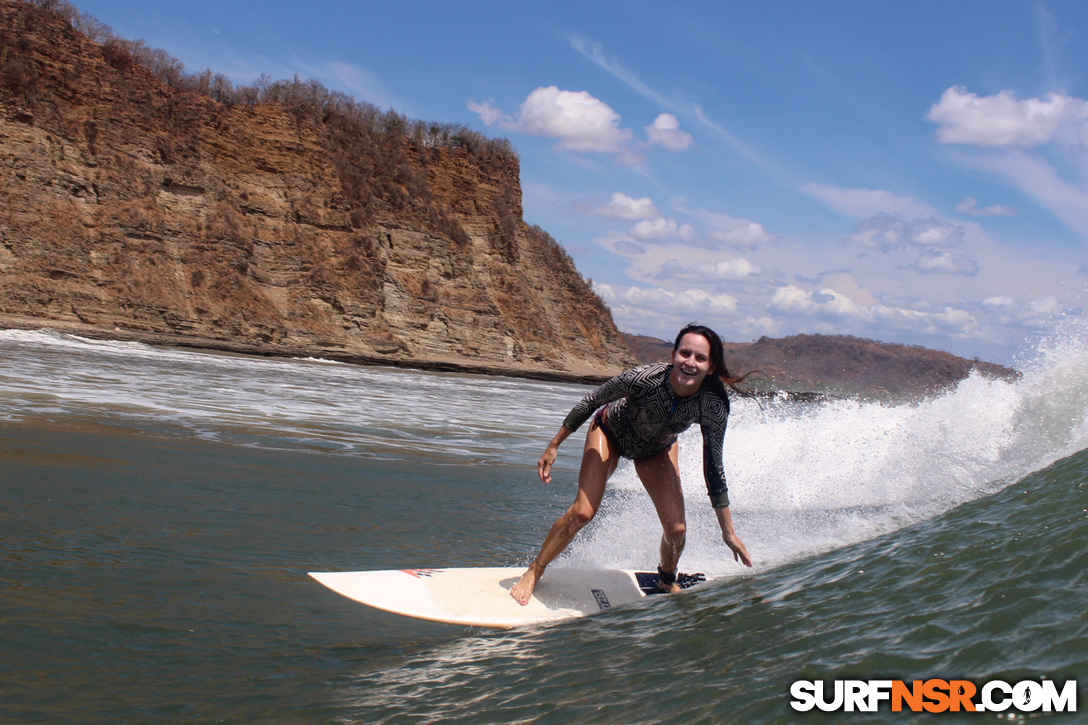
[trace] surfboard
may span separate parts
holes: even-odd
[[[549,569],[537,586],[529,603],[522,607],[508,593],[524,572],[524,568],[444,568],[341,572],[310,572],[309,576],[341,595],[376,609],[418,619],[474,627],[509,628],[590,615],[635,602],[657,593],[658,573],[616,569]],[[683,589],[707,580],[703,574],[679,574],[678,582]]]

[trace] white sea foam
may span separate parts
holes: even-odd
[[[759,567],[773,565],[859,541],[932,516],[961,503],[994,492],[1029,473],[1088,446],[1088,334],[1081,328],[1067,327],[1049,337],[1022,364],[1024,376],[1016,382],[989,380],[975,373],[949,392],[924,401],[896,405],[840,399],[805,406],[759,406],[744,400],[735,405],[724,444],[734,524]],[[632,567],[656,560],[660,527],[631,465],[624,465],[613,478],[612,493],[592,526],[573,546],[565,563]],[[687,509],[688,544],[682,566],[717,573],[742,573],[723,543],[707,500],[701,470],[701,445],[698,430],[690,430],[681,438],[680,461]]]
[[[241,445],[320,448],[358,456],[528,463],[536,460],[542,445],[558,427],[557,408],[568,407],[584,392],[581,386],[344,365],[312,360],[271,359],[203,353],[121,342],[101,342],[52,331],[0,331],[0,420],[16,421],[33,418],[69,422],[83,418],[164,432],[170,430]]]

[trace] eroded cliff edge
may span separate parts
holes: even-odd
[[[279,355],[310,355],[352,361],[557,378],[603,378],[635,363],[608,311],[555,240],[522,220],[518,160],[511,151],[408,133],[397,114],[360,114],[358,106],[344,110],[345,99],[297,81],[284,86],[279,102],[226,102],[162,82],[118,44],[92,42],[57,14],[23,2],[0,0],[0,326],[49,327],[94,336]]]

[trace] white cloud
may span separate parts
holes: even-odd
[[[866,247],[886,252],[895,249],[914,247],[949,247],[959,244],[963,236],[963,228],[956,224],[935,219],[916,219],[909,221],[883,214],[858,222],[858,233],[852,236],[851,240]]]
[[[983,305],[993,310],[999,310],[1003,311],[1012,309],[1016,307],[1018,303],[1013,297],[1001,295],[1003,296],[994,296],[983,300]]]
[[[614,219],[634,221],[648,219],[660,218],[660,213],[649,197],[633,198],[619,192],[612,194],[610,201],[606,204],[594,208],[591,213]]]
[[[791,284],[777,289],[769,305],[772,310],[785,314],[833,323],[837,326],[845,323],[857,326],[866,326],[879,336],[890,331],[935,334],[969,335],[979,327],[976,319],[967,311],[949,306],[939,313],[877,304],[859,304],[847,296],[831,288],[824,288],[817,292],[809,292]]]
[[[753,249],[775,240],[774,235],[768,233],[762,225],[751,220],[735,218],[724,214],[706,212],[700,216],[710,227],[708,239],[736,248]]]
[[[753,250],[765,244],[776,241],[777,237],[769,232],[760,224],[748,219],[733,217],[726,214],[699,209],[685,209],[681,203],[677,209],[700,220],[706,226],[705,238],[699,242],[700,247],[717,248],[723,245],[735,248]]]
[[[1004,325],[1014,325],[1032,329],[1042,327],[1060,311],[1061,304],[1058,298],[1052,296],[1040,299],[1036,299],[1025,303],[1006,295],[989,297],[982,302],[983,307],[994,314],[997,322]]]
[[[932,324],[922,331],[932,334],[949,333],[956,335],[968,335],[974,332],[978,327],[976,319],[967,311],[950,307],[946,307],[942,312],[930,313],[925,318]]]
[[[669,113],[661,113],[655,120],[652,125],[644,127],[650,144],[659,145],[670,150],[682,150],[691,146],[692,138],[690,134],[679,129],[679,123],[676,117]]]
[[[658,335],[664,339],[672,339],[678,329],[689,321],[696,320],[723,330],[723,322],[736,316],[737,301],[727,295],[708,295],[698,290],[676,292],[655,288],[624,287],[595,283],[594,289],[608,305],[616,322],[620,329]],[[735,327],[736,323],[730,323],[729,327]]]
[[[695,318],[701,315],[720,315],[735,312],[737,308],[737,299],[728,294],[711,294],[699,289],[690,289],[677,292],[659,288],[623,287],[600,283],[594,283],[594,289],[610,307],[612,311],[626,317],[636,317],[640,314],[656,315],[667,314],[681,318]]]
[[[737,325],[736,331],[742,335],[754,338],[765,335],[770,336],[777,336],[781,334],[783,329],[783,325],[780,321],[768,316],[764,316],[758,317],[748,316]]]
[[[634,157],[628,145],[632,137],[631,131],[620,127],[620,116],[608,105],[585,91],[566,91],[554,86],[536,88],[523,102],[516,118],[505,115],[489,101],[481,104],[470,100],[467,105],[488,125],[497,124],[504,130],[557,139],[559,148],[577,152],[614,153],[629,161]]]
[[[936,247],[941,248],[960,243],[964,231],[957,225],[936,220],[928,219],[926,220],[915,220],[911,226],[912,230],[910,241],[918,246],[925,247]]]
[[[1016,214],[1016,210],[1012,207],[1004,205],[994,205],[986,207],[978,207],[976,199],[972,197],[967,197],[955,206],[955,210],[960,213],[977,216],[1011,216]]]
[[[962,224],[938,219],[916,219],[908,221],[885,214],[864,220],[858,224],[859,231],[851,237],[851,241],[869,249],[875,249],[887,254],[896,251],[906,251],[916,257],[902,267],[926,274],[935,273],[965,276],[975,276],[979,273],[980,264],[956,249],[962,246],[967,230]]]
[[[680,224],[675,219],[668,218],[645,219],[636,223],[630,230],[631,235],[643,240],[668,239],[691,240],[695,235],[695,229],[689,224]]]
[[[561,91],[555,86],[539,88],[532,92],[521,107],[518,126],[522,132],[559,139],[561,148],[577,151],[617,152],[631,136],[630,132],[619,128],[619,115],[608,105],[584,91]]]
[[[688,265],[682,265],[678,260],[671,260],[663,265],[657,276],[658,279],[672,279],[703,282],[737,281],[759,273],[763,270],[744,258],[732,258],[713,262],[704,262]]]
[[[918,202],[912,197],[899,197],[885,190],[852,188],[839,188],[816,184],[810,184],[802,188],[804,192],[828,205],[831,209],[843,215],[855,218],[865,218],[880,214],[888,214],[910,218],[938,216],[938,212],[933,208]]]
[[[1035,98],[1019,101],[1011,91],[1005,90],[993,96],[980,97],[961,86],[954,86],[945,91],[938,102],[931,107],[925,118],[938,124],[937,138],[944,143],[957,143],[988,147],[1007,147],[1028,148],[1038,146],[1054,139],[1065,124],[1083,128],[1088,121],[1088,102],[1052,92],[1044,99]]]
[[[761,269],[744,257],[728,257],[720,251],[723,246],[752,249],[774,238],[755,222],[703,211],[692,212],[710,225],[710,229],[698,229],[695,225],[662,215],[649,197],[635,198],[616,191],[607,204],[592,208],[582,207],[588,213],[635,223],[627,230],[611,232],[596,240],[604,247],[631,260],[634,264],[625,271],[630,278],[642,282],[669,279],[699,282],[717,286],[725,282],[740,280],[761,273]]]
[[[744,258],[732,258],[734,259],[722,260],[716,263],[711,267],[713,278],[718,279],[741,279],[758,273],[762,270]]]
[[[939,273],[966,276],[977,276],[980,266],[978,262],[963,255],[954,253],[944,250],[924,250],[910,267],[922,273]]]
[[[712,240],[719,241],[733,247],[753,249],[767,242],[773,241],[775,237],[767,232],[762,225],[744,220],[739,220],[738,224],[731,228],[713,229],[709,235]]]
[[[830,288],[825,288],[813,294],[793,285],[777,288],[770,302],[771,308],[781,312],[810,316],[848,318],[857,318],[862,316],[864,310],[870,309],[860,307],[847,297]]]
[[[1009,90],[990,96],[980,97],[957,85],[948,89],[925,117],[938,125],[937,138],[942,142],[976,147],[971,150],[960,150],[954,157],[967,167],[993,174],[1033,199],[1077,233],[1088,237],[1088,187],[1083,172],[1088,166],[1088,101],[1064,95],[1052,93],[1043,98],[1020,100]]]

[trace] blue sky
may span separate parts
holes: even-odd
[[[667,338],[691,319],[714,325],[731,342],[815,332],[916,344],[1006,364],[1056,316],[1084,317],[1088,260],[1088,4],[1072,1],[771,2],[420,3],[85,0],[74,4],[124,37],[166,50],[194,73],[207,67],[245,85],[258,76],[316,78],[327,87],[422,120],[458,123],[511,140],[520,157],[525,218],[560,241],[611,308],[621,330]]]

